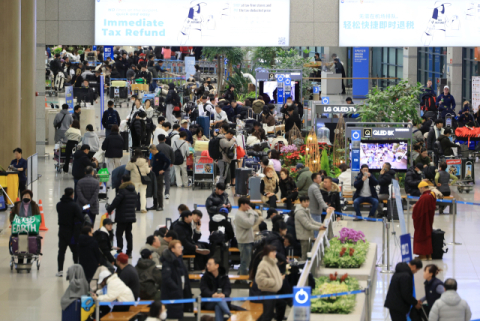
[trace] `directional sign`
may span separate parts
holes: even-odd
[[[277,98],[278,104],[283,104],[284,102],[284,89],[282,88],[278,88],[277,93]]]
[[[361,141],[361,130],[352,130],[351,135],[352,141]]]
[[[293,287],[294,293],[293,291],[294,298],[293,302],[294,314],[294,321],[310,321],[311,291],[310,287]]]
[[[319,94],[320,92],[320,87],[318,86],[314,86],[313,89],[313,94]]]
[[[277,77],[277,81],[281,83],[283,83],[285,79],[286,78],[282,75],[280,75]]]
[[[322,97],[322,104],[329,104],[329,97]]]
[[[408,233],[400,236],[401,250],[402,262],[408,263],[409,262],[412,260],[411,241],[410,233],[409,235]]]
[[[291,79],[290,78],[286,78],[284,82],[285,82],[285,86],[291,86]]]

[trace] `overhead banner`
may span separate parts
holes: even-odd
[[[411,46],[415,47],[428,46],[434,47],[449,46],[459,46],[472,47],[477,46],[480,35],[480,1],[464,0],[447,1],[429,0],[339,0],[339,46],[373,46],[386,47]]]
[[[184,45],[193,46],[289,46],[290,9],[290,0],[180,0],[145,0],[140,2],[136,0],[95,0],[95,43],[99,45],[157,45],[180,46]]]

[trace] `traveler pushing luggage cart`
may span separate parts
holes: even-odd
[[[212,158],[208,156],[208,151],[203,151],[200,156],[194,156],[192,190],[196,189],[195,188],[196,184],[210,184],[213,191],[215,188],[215,164]]]
[[[61,172],[66,160],[66,144],[61,141],[56,144],[55,145],[54,150],[54,154],[53,158],[56,162],[54,166],[57,172]],[[73,155],[75,152],[77,147],[74,147],[71,154]],[[73,163],[73,157],[70,158],[70,163]]]

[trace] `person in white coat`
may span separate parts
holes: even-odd
[[[122,302],[133,302],[135,301],[133,293],[131,289],[120,279],[116,273],[114,274],[107,270],[100,272],[98,280],[99,288],[96,294],[94,293],[92,294],[92,298],[101,302],[111,302],[115,301]],[[130,307],[128,306],[114,306],[112,311],[119,312],[124,311],[128,311]],[[106,306],[100,306],[100,317],[110,312],[110,307]],[[106,294],[103,294],[103,289],[106,285],[107,289]]]
[[[430,311],[429,316],[429,321],[467,321],[471,320],[472,313],[470,308],[467,302],[460,297],[457,292],[457,283],[455,279],[449,278],[444,283],[445,292],[441,296],[433,305]]]
[[[348,190],[351,190],[352,188],[351,177],[352,176],[351,171],[347,164],[343,163],[339,165],[339,169],[343,172],[338,176],[339,182],[343,183],[343,187]]]

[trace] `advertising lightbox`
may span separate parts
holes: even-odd
[[[100,45],[131,45],[204,46],[289,46],[290,0],[180,0],[95,0],[95,44]]]
[[[480,0],[457,0],[453,1],[423,0],[339,0],[339,46],[365,46],[372,47],[377,46],[386,47],[413,46],[417,47],[428,46],[432,47],[449,46],[465,46],[472,47],[477,46],[480,38]]]

